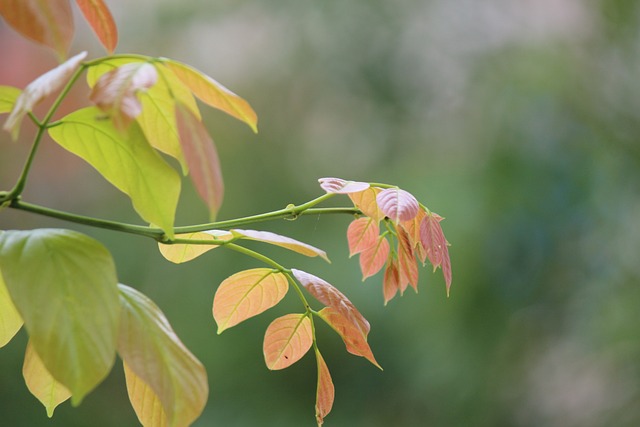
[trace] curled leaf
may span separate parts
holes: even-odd
[[[419,203],[415,197],[407,191],[397,188],[389,188],[380,192],[376,198],[378,205],[384,214],[396,223],[403,221],[409,221],[415,217],[420,209]]]
[[[30,343],[27,344],[22,373],[27,387],[33,396],[35,396],[45,407],[48,418],[52,417],[55,409],[58,405],[71,397],[70,391],[52,377],[44,365]]]
[[[425,216],[421,223],[420,230],[421,242],[426,251],[426,254],[434,268],[434,272],[438,267],[442,267],[446,285],[447,295],[449,295],[452,277],[451,266],[448,249],[448,244],[440,224],[443,218],[434,213]]]
[[[379,221],[384,218],[385,214],[380,209],[376,200],[377,196],[381,191],[381,189],[376,187],[371,187],[358,193],[349,193],[348,195],[356,207],[365,215],[377,221]]]
[[[271,370],[278,370],[286,368],[299,360],[305,355],[312,345],[312,333],[311,322],[309,318],[306,314],[288,314],[274,320],[268,327],[265,333],[263,347],[263,351],[267,367]]]
[[[191,260],[219,246],[214,244],[209,245],[197,244],[168,244],[158,243],[159,250],[165,259],[177,264],[183,263]],[[233,234],[227,231],[219,230],[210,230],[202,232],[177,234],[175,238],[185,240],[223,240],[225,241],[233,239]]]
[[[316,356],[318,376],[315,411],[316,409],[316,418],[318,426],[322,425],[326,416],[328,415],[332,408],[335,396],[335,390],[329,370],[322,356],[317,348],[315,351]]]
[[[328,193],[341,194],[346,194],[358,192],[362,191],[370,187],[368,183],[352,181],[348,181],[338,178],[319,178],[320,187]]]
[[[101,43],[110,55],[114,51],[118,41],[117,27],[113,18],[106,4],[101,0],[75,0],[85,18],[96,34]]]
[[[311,257],[319,256],[326,261],[330,263],[325,251],[321,250],[310,245],[285,236],[279,235],[275,233],[264,231],[233,229],[230,231],[235,235],[245,239],[263,242],[282,247],[306,256]]]

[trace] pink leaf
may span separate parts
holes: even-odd
[[[318,378],[316,398],[316,417],[318,426],[322,425],[325,417],[328,415],[332,408],[335,396],[335,391],[329,370],[317,347],[315,351],[316,355],[318,374]]]
[[[376,200],[377,195],[380,193],[381,189],[374,187],[369,187],[369,188],[357,193],[349,193],[348,195],[356,207],[365,215],[377,221],[379,221],[384,218],[384,214],[379,207]]]
[[[320,187],[328,193],[341,194],[346,194],[363,191],[371,186],[368,183],[352,181],[348,181],[338,178],[319,178]]]
[[[377,221],[367,217],[361,217],[351,222],[347,230],[347,236],[350,253],[350,257],[356,254],[360,253],[376,244],[379,233],[379,227]]]
[[[374,275],[381,270],[384,266],[390,252],[390,246],[388,241],[384,236],[379,236],[377,242],[372,246],[367,249],[360,254],[360,265],[363,276],[363,281],[367,278]]]
[[[419,210],[419,204],[415,197],[408,192],[398,188],[391,188],[381,191],[376,198],[378,205],[384,214],[396,223],[403,221],[409,221],[417,215]]]
[[[306,314],[289,314],[276,319],[270,324],[265,333],[263,347],[263,351],[267,367],[271,370],[278,370],[283,369],[293,364],[302,358],[310,348],[313,342],[312,333],[311,322],[309,318]]]
[[[175,111],[177,126],[181,144],[190,173],[191,179],[199,195],[206,203],[213,221],[222,203],[224,192],[223,179],[218,155],[213,141],[202,123],[189,108],[177,102]]]
[[[417,264],[408,234],[401,228],[397,228],[398,244],[398,248],[397,252],[401,295],[406,288],[409,283],[417,293],[418,276],[419,274]]]
[[[421,242],[420,231],[420,225],[426,214],[426,212],[421,208],[418,213],[413,219],[409,221],[405,221],[401,222],[401,226],[406,232],[408,236],[415,254],[420,260],[424,264],[427,258],[425,250]]]
[[[383,282],[383,286],[384,304],[386,305],[389,301],[395,297],[400,288],[400,281],[397,261],[394,257],[387,265],[384,273]]]
[[[440,266],[442,267],[448,296],[452,278],[450,258],[449,259],[448,245],[440,224],[443,218],[433,212],[429,215],[426,215],[421,224],[420,231],[422,245],[424,246],[428,258],[435,269]]]
[[[109,10],[103,0],[76,0],[77,3],[85,18],[96,34],[101,43],[110,54],[114,52],[118,40],[117,27]]]

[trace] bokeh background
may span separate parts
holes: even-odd
[[[336,387],[336,405],[326,421],[327,426],[522,426],[640,426],[640,3],[634,0],[353,0],[349,1],[251,0],[109,0],[120,29],[119,51],[171,57],[195,65],[250,101],[260,117],[260,134],[218,112],[204,109],[206,121],[221,154],[227,191],[220,219],[273,210],[321,195],[316,179],[325,176],[398,184],[442,216],[453,264],[452,296],[446,299],[442,274],[420,269],[420,293],[409,292],[383,308],[380,274],[362,283],[356,258],[349,260],[345,234],[350,217],[315,217],[255,225],[259,228],[283,233],[327,250],[332,265],[265,248],[278,262],[315,273],[342,289],[371,322],[370,344],[384,371],[346,353],[341,340],[321,324],[318,338]],[[152,242],[142,238],[92,229],[7,210],[0,212],[0,228],[70,227],[102,240],[115,255],[120,280],[143,291],[158,303],[183,341],[207,367],[211,390],[208,406],[196,426],[314,426],[315,363],[311,355],[283,372],[269,372],[264,365],[261,348],[263,331],[273,318],[299,308],[291,295],[284,304],[217,337],[210,306],[217,284],[236,271],[260,265],[235,253],[218,250],[179,267],[163,260]],[[23,384],[21,368],[26,336],[23,331],[0,352],[0,426],[126,426],[138,424],[126,396],[121,365],[77,408],[62,404],[51,421]],[[128,200],[103,181],[94,170],[47,140],[38,156],[24,198],[29,201],[100,217],[138,222]],[[53,54],[24,40],[0,22],[0,83],[22,87],[56,63]],[[25,125],[19,144],[0,134],[0,189],[9,189],[20,171],[33,132]],[[186,181],[177,222],[182,225],[206,221],[206,211]],[[104,54],[86,24],[79,21],[73,52],[88,48],[93,58]],[[75,91],[66,110],[87,102],[85,90]]]

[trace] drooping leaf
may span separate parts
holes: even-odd
[[[266,268],[257,268],[239,272],[229,277],[222,282],[216,291],[213,303],[213,316],[218,326],[218,334],[229,328],[238,324],[243,321],[259,314],[276,305],[286,294],[288,290],[288,280],[283,273]]]
[[[95,240],[75,231],[52,229],[40,229],[25,231],[6,231],[0,235],[0,268],[10,295],[25,324],[31,343],[47,370],[59,382],[71,391],[73,404],[79,404],[86,394],[105,378],[114,363],[119,313],[118,294],[115,268],[111,256],[105,247]]]
[[[440,266],[442,269],[446,284],[447,296],[449,294],[452,278],[451,266],[448,248],[448,244],[440,224],[443,218],[433,212],[429,215],[426,215],[421,224],[420,231],[421,241],[426,251],[426,254],[434,268],[434,272]]]
[[[274,320],[268,327],[265,333],[263,346],[263,350],[266,366],[271,370],[278,370],[286,368],[301,359],[308,351],[312,344],[312,333],[311,322],[309,318],[306,314],[288,314]]]
[[[397,229],[398,245],[397,251],[400,286],[401,295],[406,289],[409,283],[417,293],[418,278],[419,274],[417,262],[414,253],[408,234],[402,228],[398,227]]]
[[[285,248],[300,254],[310,257],[314,257],[319,256],[326,261],[330,262],[325,251],[319,249],[307,244],[288,237],[276,234],[271,232],[251,230],[232,229],[231,232],[244,239],[258,241]]]
[[[390,246],[388,240],[383,236],[379,236],[374,245],[361,252],[359,262],[363,277],[363,282],[367,278],[374,275],[383,268],[390,252]]]
[[[323,304],[334,309],[348,320],[359,328],[365,336],[370,332],[370,324],[345,295],[332,285],[318,277],[300,270],[292,269],[292,273],[297,280],[304,286],[307,291]]]
[[[126,134],[119,132],[109,120],[100,120],[101,112],[97,108],[91,107],[79,110],[68,115],[61,120],[59,125],[49,129],[50,136],[64,148],[82,158],[94,167],[107,180],[130,197],[136,211],[146,222],[155,224],[164,230],[169,237],[173,237],[173,224],[180,191],[180,177],[147,142],[138,125],[133,123]]]
[[[75,0],[85,18],[96,34],[98,38],[109,54],[112,54],[117,44],[118,40],[117,26],[106,4],[101,0]]]
[[[197,244],[168,244],[158,243],[159,249],[164,258],[174,263],[179,264],[189,261],[219,246],[214,244],[209,245]],[[223,240],[225,241],[233,239],[233,235],[230,231],[216,230],[209,230],[202,232],[178,234],[174,237],[178,239],[195,240]]]
[[[376,200],[377,196],[381,191],[381,189],[376,187],[371,187],[358,193],[349,193],[348,195],[356,207],[365,215],[377,221],[379,221],[384,218],[385,214],[380,209]]]
[[[123,362],[127,390],[129,399],[140,422],[145,427],[166,427],[168,422],[166,414],[158,397],[147,383],[143,381],[129,368],[127,364]]]
[[[415,254],[422,263],[424,264],[427,258],[425,249],[421,242],[420,229],[420,225],[426,214],[426,212],[421,208],[418,213],[413,219],[409,221],[405,221],[400,223],[401,227],[405,230],[410,241]]]
[[[385,306],[391,299],[393,299],[400,289],[400,278],[398,268],[398,262],[396,258],[392,258],[388,263],[385,269],[383,280],[383,290],[384,302]]]
[[[322,356],[317,348],[315,350],[318,372],[318,376],[315,411],[316,411],[316,419],[319,427],[323,425],[324,419],[330,412],[334,402],[335,394],[335,390],[329,370]]]
[[[11,111],[15,103],[21,92],[19,89],[11,86],[0,86],[0,114],[7,113]]]
[[[142,104],[137,96],[138,92],[148,89],[154,86],[158,79],[156,68],[151,64],[143,62],[131,62],[118,67],[102,75],[98,80],[91,93],[90,98],[99,108],[111,117],[117,129],[122,130],[128,127],[129,123],[142,113]]]
[[[7,289],[2,276],[2,272],[0,270],[0,348],[6,345],[15,335],[19,331],[23,324],[23,321],[13,303]]]
[[[398,188],[389,188],[380,192],[376,197],[377,203],[383,213],[397,224],[402,221],[409,221],[415,217],[420,209],[419,204],[415,197],[408,192]]]
[[[339,334],[346,346],[348,352],[357,356],[361,356],[365,358],[378,368],[382,369],[375,359],[367,340],[367,334],[356,324],[341,314],[336,308],[330,307],[325,307],[318,313],[323,320],[328,324]]]
[[[0,0],[0,14],[6,20],[8,24],[25,37],[53,49],[61,60],[65,58],[74,34],[74,25],[72,11],[68,0]]]
[[[175,106],[176,120],[180,143],[190,172],[190,177],[199,195],[208,207],[210,218],[213,222],[222,203],[224,194],[224,187],[221,167],[216,147],[203,124],[189,109],[178,102]]]
[[[319,178],[320,187],[328,193],[341,194],[346,194],[360,192],[370,187],[368,183],[353,181],[348,181],[338,178]]]
[[[136,378],[128,380],[128,386],[134,386],[138,389],[129,390],[130,400],[140,420],[143,421],[145,412],[154,401],[153,395],[159,400],[166,416],[168,426],[188,426],[200,415],[206,403],[208,394],[208,385],[206,372],[202,364],[193,356],[176,335],[163,313],[151,300],[137,290],[120,284],[120,302],[122,307],[118,340],[118,352],[129,370],[134,373]],[[146,387],[139,387],[141,381],[154,393],[150,394]]]
[[[30,342],[27,344],[23,367],[23,376],[28,389],[45,407],[48,418],[52,417],[55,409],[58,405],[71,397],[71,393],[61,384],[54,379],[48,371],[34,350]]]
[[[28,85],[16,100],[12,110],[3,127],[4,130],[11,133],[15,140],[17,137],[21,122],[24,116],[33,109],[35,105],[55,92],[64,86],[86,56],[88,52],[81,52],[62,64],[40,76]]]
[[[350,253],[350,257],[366,250],[373,246],[377,243],[379,235],[379,229],[378,222],[371,218],[367,217],[363,217],[355,219],[351,222],[347,230],[347,236]]]
[[[190,88],[194,95],[207,104],[224,112],[236,118],[250,126],[253,131],[257,133],[257,115],[249,104],[243,99],[207,75],[185,64],[172,60],[167,59],[164,63],[166,67],[176,75],[186,86]]]

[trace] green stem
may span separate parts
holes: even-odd
[[[279,264],[268,257],[259,253],[234,243],[226,243],[225,247],[256,259],[282,272],[287,272],[288,270],[284,267]]]

